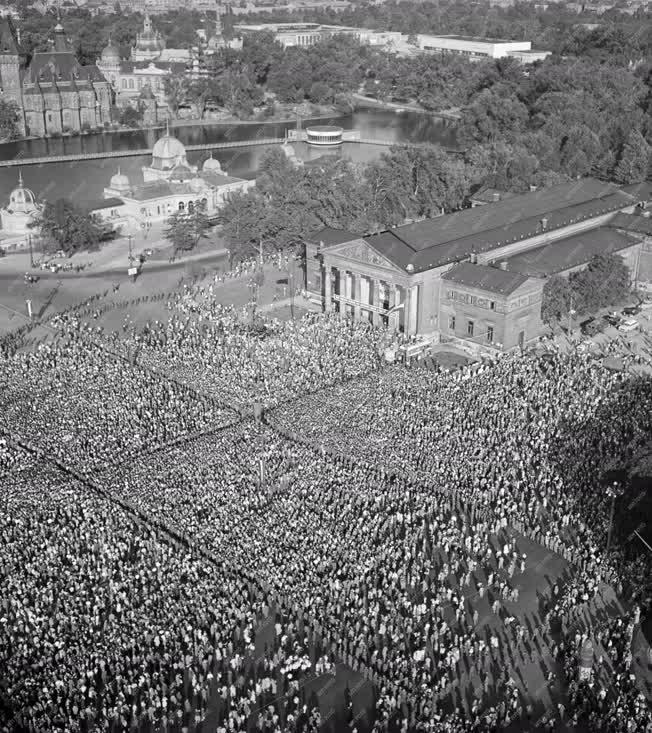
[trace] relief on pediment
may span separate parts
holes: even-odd
[[[386,268],[397,269],[389,260],[373,250],[369,245],[362,241],[351,243],[338,248],[334,253],[340,256],[357,261],[364,262]]]

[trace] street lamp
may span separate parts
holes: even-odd
[[[605,494],[611,499],[611,504],[609,524],[607,540],[606,553],[608,554],[610,549],[612,534],[613,522],[615,510],[615,500],[624,492],[618,482],[614,481],[613,484],[608,487]]]
[[[568,316],[568,327],[567,331],[569,340],[571,340],[572,334],[572,317],[577,313],[573,308],[573,295],[571,292],[570,297]]]

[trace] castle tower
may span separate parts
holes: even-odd
[[[25,125],[22,92],[21,77],[22,56],[18,42],[16,31],[11,18],[3,16],[0,20],[0,99],[15,102],[18,108],[18,115],[17,128],[22,137],[25,133]]]

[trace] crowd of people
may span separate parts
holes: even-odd
[[[5,592],[0,625],[0,666],[7,662],[14,711],[33,730],[48,730],[54,720],[73,730],[173,727],[192,729],[206,719],[227,730],[304,731],[320,727],[318,712],[304,697],[307,683],[339,661],[375,689],[375,706],[368,725],[378,731],[430,731],[438,733],[503,730],[533,714],[542,658],[553,675],[558,637],[607,585],[627,581],[630,599],[645,605],[650,589],[644,563],[634,564],[618,551],[605,555],[611,501],[599,490],[605,470],[639,450],[652,434],[652,383],[625,372],[608,371],[588,355],[548,353],[546,360],[522,354],[448,374],[381,364],[385,333],[368,325],[317,314],[286,323],[269,318],[247,323],[235,309],[214,304],[209,287],[186,291],[173,303],[170,320],[109,335],[68,314],[57,321],[58,337],[34,352],[4,358],[0,375],[0,474],[7,511],[0,522]],[[599,717],[620,698],[609,691],[603,708],[587,694],[578,699],[584,718]],[[543,574],[560,577],[540,600],[532,590]],[[52,459],[84,476],[74,480],[45,463]],[[636,725],[649,724],[649,707],[635,704]],[[244,408],[258,401],[266,407],[263,420],[253,418]],[[607,731],[629,731],[629,721],[610,721]],[[546,722],[566,724],[562,711]]]
[[[385,333],[368,323],[346,321],[320,314],[311,313],[298,320],[282,320],[268,317],[252,321],[247,309],[225,306],[209,298],[200,302],[199,298],[209,294],[210,284],[206,289],[190,290],[167,303],[172,312],[168,321],[156,321],[140,328],[126,317],[120,332],[104,333],[73,316],[59,319],[59,327],[83,340],[84,335],[99,339],[108,348],[136,358],[138,364],[145,368],[161,370],[174,379],[204,394],[214,396],[242,410],[250,409],[255,402],[270,407],[329,385],[357,378],[381,367]]]
[[[315,709],[309,709],[302,689],[312,677],[328,675],[333,664],[327,659],[311,663],[301,626],[276,611],[260,586],[224,565],[222,569],[133,516],[85,485],[4,439],[0,443],[0,666],[0,731],[53,731],[202,730],[202,722],[211,719],[205,730],[244,731],[253,729],[272,733],[317,732]]]
[[[186,385],[162,378],[152,372],[127,363],[125,359],[113,355],[92,341],[79,339],[72,333],[70,338],[65,337],[40,345],[35,351],[19,353],[3,361],[0,371],[0,428],[23,437],[48,454],[67,463],[89,469],[107,463],[115,463],[167,443],[175,437],[192,434],[234,422],[238,417],[237,413],[196,392]]]

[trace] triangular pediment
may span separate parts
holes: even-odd
[[[403,271],[363,239],[358,239],[328,247],[327,254],[329,258],[336,257],[341,257],[356,262],[368,264],[396,272],[402,273]]]

